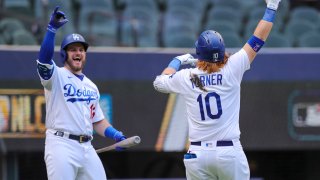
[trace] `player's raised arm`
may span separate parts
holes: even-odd
[[[167,77],[166,76],[176,73],[180,68],[181,65],[192,64],[194,64],[197,60],[190,54],[185,54],[183,55],[177,56],[171,60],[167,67],[165,67],[161,74],[162,75],[157,76],[153,83],[155,89],[160,92],[165,93],[169,93],[170,91],[165,87],[167,87],[164,82],[165,81]]]
[[[248,56],[251,63],[254,59],[257,53],[264,44],[272,28],[274,19],[275,19],[276,13],[279,3],[282,0],[266,0],[267,6],[265,13],[262,19],[258,24],[253,34],[249,39],[243,48],[246,52]]]
[[[64,24],[68,22],[64,13],[60,11],[58,11],[59,7],[57,6],[54,10],[52,14],[49,22],[47,27],[47,31],[41,45],[38,59],[37,68],[39,75],[42,79],[47,80],[51,78],[53,73],[53,63],[52,59],[54,52],[54,48],[55,42],[54,44],[55,34],[57,30],[57,29],[64,25]]]
[[[54,51],[54,40],[56,31],[66,23],[68,22],[68,20],[63,12],[58,10],[59,8],[59,6],[57,6],[52,13],[51,16],[50,20],[47,27],[47,31],[43,40],[41,46],[39,54],[39,62],[41,63],[48,64],[52,64],[52,59]]]
[[[185,54],[183,55],[177,56],[171,60],[167,67],[163,70],[162,74],[163,74],[167,75],[172,74],[179,70],[180,66],[183,65],[195,63],[198,60],[194,58],[191,54]]]

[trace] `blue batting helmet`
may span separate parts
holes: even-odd
[[[87,51],[87,50],[89,46],[89,45],[85,40],[80,34],[70,34],[66,36],[65,37],[62,42],[61,45],[60,53],[62,60],[63,63],[65,61],[67,57],[66,50],[67,46],[73,43],[81,43],[84,47],[85,51]]]
[[[196,54],[198,55],[198,59],[201,60],[214,63],[224,61],[225,47],[224,41],[222,37],[218,32],[211,30],[207,30],[203,32],[202,32],[199,37],[195,44],[196,48]]]

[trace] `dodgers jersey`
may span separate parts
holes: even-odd
[[[228,61],[222,69],[218,72],[209,74],[197,68],[182,69],[171,75],[160,75],[155,79],[154,84],[155,89],[161,92],[170,93],[177,93],[183,96],[186,104],[186,110],[189,128],[189,141],[193,142],[198,141],[229,140],[240,138],[239,120],[240,102],[240,86],[244,72],[250,68],[250,62],[246,52],[242,48],[240,51],[230,56]],[[190,80],[192,74],[197,75],[207,91],[206,93],[200,89]]]
[[[78,135],[92,135],[93,131],[93,123],[104,119],[104,116],[99,104],[100,95],[97,86],[89,79],[85,75],[82,80],[65,68],[56,66],[53,61],[53,65],[43,64],[38,61],[38,72],[43,86],[44,86],[46,102],[46,128],[64,131]]]

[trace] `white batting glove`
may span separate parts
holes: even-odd
[[[185,55],[176,56],[175,59],[178,59],[181,63],[181,65],[192,64],[193,64],[198,60],[196,59],[190,54],[183,54]]]
[[[276,11],[278,8],[278,6],[281,0],[265,0],[267,4],[267,8],[271,9]]]

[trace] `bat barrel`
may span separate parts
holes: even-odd
[[[138,145],[141,141],[141,138],[138,136],[133,136],[131,137],[130,137],[122,141],[116,143],[112,145],[96,150],[97,153],[99,153],[112,150],[116,149],[117,147],[126,148],[127,148]]]

